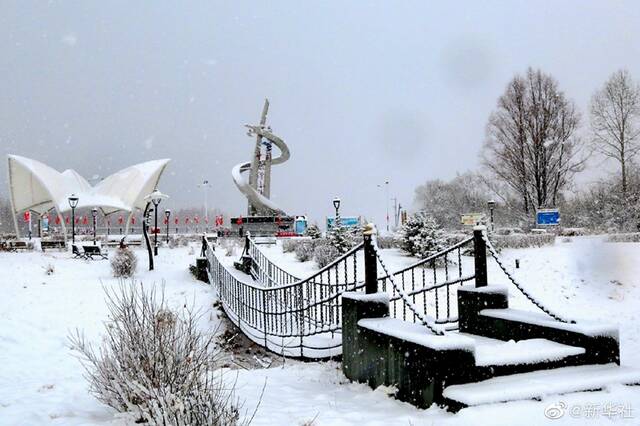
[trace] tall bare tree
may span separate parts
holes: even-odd
[[[621,172],[621,189],[625,196],[628,189],[628,170],[631,163],[640,150],[640,145],[638,141],[640,137],[640,86],[633,82],[627,70],[619,70],[613,74],[600,90],[595,93],[592,98],[590,108],[591,127],[593,136],[592,143],[595,149],[607,157],[614,159],[620,164]]]
[[[575,173],[581,169],[585,159],[579,157],[581,149],[581,141],[575,137],[575,132],[578,127],[580,118],[573,103],[559,90],[557,81],[551,76],[540,71],[529,68],[524,76],[516,75],[508,84],[504,94],[498,100],[498,108],[491,114],[487,127],[487,136],[483,151],[483,163],[496,177],[509,185],[520,196],[523,212],[528,213],[536,208],[555,206],[561,190],[567,187]]]

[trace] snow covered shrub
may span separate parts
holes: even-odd
[[[297,260],[301,262],[305,262],[311,260],[313,256],[315,247],[315,243],[311,241],[301,241],[295,248],[295,252]]]
[[[189,245],[188,254],[190,256],[194,256],[195,254],[195,249],[193,245]]]
[[[589,231],[585,228],[562,228],[559,233],[560,236],[570,237],[587,235]]]
[[[343,226],[339,225],[340,226],[334,226],[327,231],[327,236],[326,240],[337,250],[339,254],[343,254],[350,250],[354,245],[354,237],[350,230]]]
[[[318,239],[322,237],[322,233],[319,228],[316,224],[310,224],[305,231],[304,235],[309,237],[313,239]]]
[[[555,234],[547,233],[543,233],[541,234],[521,234],[499,235],[495,235],[491,236],[491,240],[495,247],[499,250],[510,248],[520,248],[541,247],[554,244],[555,240]]]
[[[432,217],[423,212],[419,212],[409,218],[401,230],[401,248],[405,251],[414,256],[425,258],[442,250],[446,247],[446,239],[443,232]]]
[[[286,253],[295,252],[296,248],[303,242],[296,240],[292,240],[291,239],[283,241],[282,248],[283,252]]]
[[[135,283],[128,284],[122,283],[117,290],[107,292],[107,303],[109,318],[103,343],[96,349],[79,330],[70,336],[71,349],[78,353],[86,373],[90,391],[98,400],[120,412],[128,412],[137,418],[136,423],[148,423],[154,425],[238,425],[240,416],[238,403],[233,394],[233,381],[226,380],[219,368],[221,355],[216,346],[215,335],[198,332],[199,316],[186,307],[179,312],[170,310],[162,291],[158,296],[154,289],[149,290]]]
[[[51,275],[55,272],[55,268],[52,264],[48,264],[46,265],[48,266],[44,267],[46,276],[47,275]]]
[[[325,241],[316,245],[313,252],[313,257],[319,268],[323,268],[324,267],[342,255],[335,246],[329,242]]]
[[[114,277],[132,277],[136,271],[137,265],[137,257],[133,251],[126,247],[118,247],[112,257],[110,262]]]
[[[378,248],[383,249],[399,248],[400,246],[400,240],[398,236],[394,235],[391,235],[387,236],[378,236],[377,239]]]
[[[605,241],[608,242],[640,242],[640,233],[619,233],[617,234],[612,234],[608,235]]]

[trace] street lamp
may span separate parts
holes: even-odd
[[[98,212],[97,208],[94,207],[92,210],[93,222],[93,244],[96,245],[96,232],[97,216]]]
[[[339,226],[340,217],[339,216],[339,209],[341,202],[340,198],[336,197],[335,197],[333,201],[333,205],[335,209],[335,213],[334,226],[335,227]]]
[[[169,243],[169,220],[171,215],[171,211],[168,209],[166,209],[164,213],[165,213],[166,223],[166,241],[168,245]]]
[[[496,203],[493,199],[492,199],[487,202],[490,212],[490,228],[491,232],[494,232],[494,210]]]
[[[386,230],[388,233],[389,229],[389,219],[390,221],[389,214],[389,180],[385,180],[384,185],[385,185],[386,197],[385,201],[386,205]],[[377,186],[378,188],[382,188],[382,184],[378,184]]]
[[[208,188],[212,187],[208,180],[204,180],[201,184],[197,184],[199,188],[203,188],[204,196],[204,213],[203,218],[205,222],[205,226],[206,228],[206,223],[208,223]]]
[[[79,199],[75,194],[72,194],[68,199],[69,204],[72,210],[72,244],[76,243],[75,242],[75,209],[78,205]]]

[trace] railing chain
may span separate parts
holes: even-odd
[[[495,248],[487,236],[486,232],[482,232],[482,238],[488,248],[490,253],[500,268],[516,288],[530,301],[537,307],[556,321],[575,324],[575,320],[567,320],[549,310],[545,307],[525,290],[524,288],[506,268],[502,262]]]

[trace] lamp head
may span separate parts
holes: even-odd
[[[171,210],[167,209],[166,208],[165,212],[164,212],[167,219],[169,218],[171,214]]]
[[[74,209],[77,207],[79,199],[75,194],[72,194],[68,199],[70,207],[73,209]]]
[[[335,197],[333,201],[334,208],[337,210],[339,209],[341,202],[340,198],[336,197]]]
[[[92,210],[92,214],[94,218],[97,217],[98,211],[98,209],[94,207]]]

